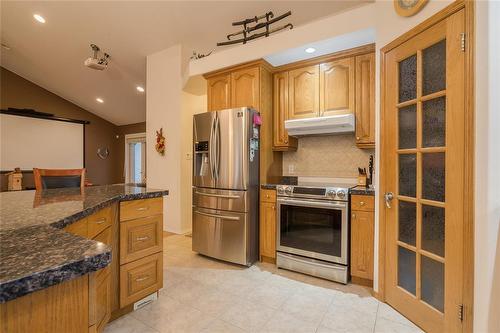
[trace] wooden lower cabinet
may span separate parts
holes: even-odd
[[[64,332],[87,333],[89,329],[89,296],[88,292],[89,288],[89,279],[88,274],[84,276],[66,281],[4,303],[0,304],[0,333],[53,332]]]
[[[274,262],[276,257],[276,190],[261,190],[260,213],[260,226],[259,230],[260,246],[260,261],[269,261]]]
[[[141,299],[153,293],[162,288],[163,284],[163,276],[162,253],[160,252],[124,265],[120,266],[120,306],[124,307]]]
[[[108,267],[96,272],[89,274],[89,323],[90,327],[94,327],[95,332],[102,332],[105,326],[108,322],[111,316],[111,274],[110,265]]]
[[[359,210],[354,210],[354,208],[365,207],[374,207],[369,204],[373,202],[374,196],[361,196],[357,195],[351,197],[351,259],[350,261],[352,282],[372,286],[373,282],[374,250],[374,211],[369,209]]]

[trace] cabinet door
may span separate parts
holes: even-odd
[[[215,111],[229,108],[231,107],[230,96],[230,80],[231,78],[230,74],[224,74],[209,78],[207,81],[207,91],[208,111]]]
[[[354,58],[348,58],[320,64],[320,116],[325,116],[350,113],[354,113],[354,91],[355,87],[354,82]]]
[[[285,122],[288,118],[288,71],[274,74],[273,110],[273,150],[296,150],[297,146],[297,138],[289,137],[285,127]]]
[[[319,113],[319,65],[315,65],[289,71],[289,119],[295,119],[317,117]]]
[[[89,274],[89,324],[95,327],[96,332],[102,332],[104,328],[111,316],[111,279],[110,268],[108,267],[96,272]],[[101,272],[102,270],[103,274],[97,274]]]
[[[374,147],[375,143],[375,74],[375,53],[357,56],[355,60],[356,71],[356,101],[355,105],[356,127],[356,142],[359,147]]]
[[[351,216],[351,275],[362,278],[372,280],[373,278],[373,263],[374,241],[374,212],[358,211],[352,211]]]
[[[236,71],[231,73],[231,103],[230,107],[236,108],[239,107],[252,107],[258,110],[259,108],[259,67],[252,68],[248,68]]]
[[[261,202],[260,205],[260,255],[272,258],[276,258],[276,204],[271,202]]]

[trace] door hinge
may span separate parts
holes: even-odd
[[[458,307],[458,319],[462,322],[464,318],[464,305],[462,304],[461,303]]]
[[[461,49],[464,53],[465,51],[465,32],[462,32],[461,35]]]

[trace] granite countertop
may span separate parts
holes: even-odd
[[[359,195],[369,195],[374,196],[375,194],[375,189],[372,187],[368,187],[368,188],[364,186],[355,186],[357,187],[352,188],[349,190],[350,194]]]
[[[88,273],[106,267],[111,261],[111,248],[103,243],[83,238],[66,232],[61,229],[117,201],[122,201],[167,196],[169,191],[151,189],[131,185],[118,184],[112,185],[78,188],[55,189],[45,190],[41,192],[31,191],[5,192],[0,193],[0,304],[30,293]]]

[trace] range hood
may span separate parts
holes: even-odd
[[[320,135],[354,132],[355,128],[355,119],[353,114],[345,114],[343,115],[337,115],[320,117],[299,119],[289,120],[285,121],[285,128],[291,136]]]

